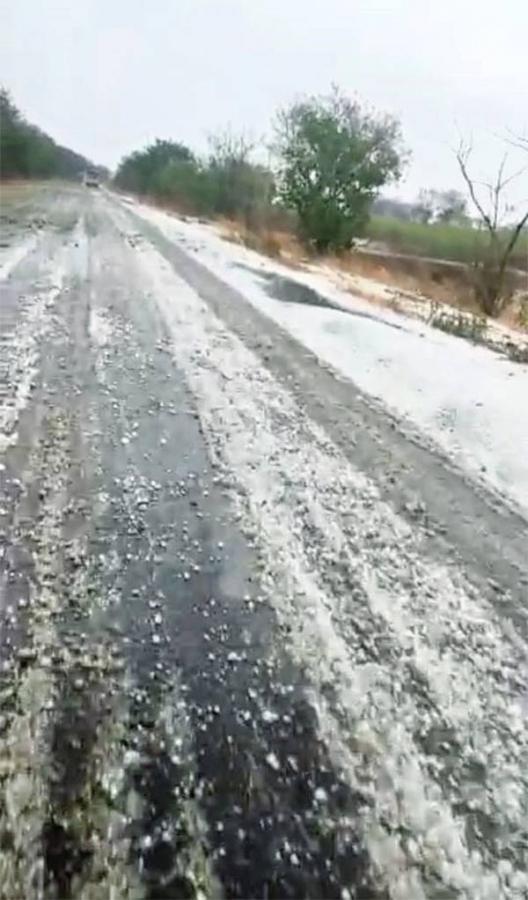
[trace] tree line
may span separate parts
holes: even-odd
[[[55,177],[69,179],[78,179],[87,168],[97,169],[101,175],[108,172],[102,167],[95,167],[83,156],[66,147],[60,145],[38,127],[28,122],[14,103],[7,90],[0,88],[0,178],[48,178]]]
[[[370,109],[334,88],[329,95],[303,97],[279,112],[274,120],[273,141],[268,148],[274,164],[266,166],[256,160],[256,146],[244,137],[226,131],[210,139],[209,152],[200,156],[182,142],[161,139],[122,158],[113,180],[118,188],[159,199],[191,214],[241,219],[251,232],[286,226],[296,231],[308,247],[318,252],[344,252],[365,232],[373,207],[389,203],[378,195],[384,187],[399,182],[409,157],[397,118]],[[512,224],[512,210],[507,204],[505,190],[515,176],[507,176],[505,158],[495,179],[484,185],[484,196],[479,196],[479,185],[469,173],[469,148],[461,148],[456,154],[463,184],[475,215],[469,218],[467,197],[459,191],[422,191],[416,203],[409,206],[409,218],[425,225],[449,223],[479,228],[486,239],[478,241],[473,268],[475,296],[484,312],[496,316],[513,296],[507,269],[528,220],[526,209]],[[27,122],[4,89],[0,91],[0,176],[42,178],[52,177],[77,178],[87,168],[94,168],[86,158],[60,145],[34,125]],[[528,150],[525,136],[513,136],[511,142],[520,150]],[[109,173],[98,167],[103,178]]]
[[[347,249],[365,228],[371,205],[382,187],[400,177],[406,160],[399,123],[393,118],[365,110],[359,103],[334,90],[331,95],[300,100],[278,114],[274,127],[272,151],[275,163],[273,170],[254,161],[254,146],[245,138],[226,132],[211,139],[209,153],[200,158],[181,143],[158,140],[153,144],[124,158],[116,171],[115,183],[123,189],[150,195],[169,201],[189,212],[240,217],[251,227],[266,220],[290,216],[302,237],[318,251]]]
[[[204,158],[198,157],[186,146],[178,142],[158,139],[151,145],[124,158],[117,169],[114,181],[122,189],[167,200],[186,212],[199,215],[221,215],[229,217],[241,217],[251,226],[257,226],[261,218],[272,204],[275,193],[274,177],[268,169],[252,161],[253,146],[243,137],[226,132],[210,139],[210,153]]]
[[[400,123],[393,117],[372,111],[334,88],[330,95],[302,98],[279,112],[274,123],[273,169],[255,163],[250,142],[227,133],[212,140],[209,154],[201,159],[184,144],[161,140],[122,159],[114,180],[119,188],[157,197],[191,213],[233,216],[254,229],[264,222],[269,225],[278,214],[289,215],[300,238],[317,252],[340,252],[352,247],[354,240],[365,232],[373,206],[382,202],[378,195],[383,187],[400,179],[409,156],[402,139]],[[511,210],[505,202],[504,189],[513,179],[505,177],[504,160],[496,181],[488,186],[488,199],[481,202],[467,168],[468,152],[455,154],[476,218],[470,219],[466,196],[459,191],[422,191],[416,203],[409,205],[409,218],[425,226],[449,223],[481,230],[485,240],[475,241],[475,257],[472,269],[474,294],[484,313],[496,316],[513,297],[514,288],[508,277],[508,265],[528,220],[525,210],[514,224],[505,224]],[[516,145],[526,150],[526,139],[519,138]]]

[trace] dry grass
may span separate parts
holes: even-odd
[[[336,255],[310,256],[305,247],[294,234],[286,231],[263,229],[256,232],[247,228],[243,223],[223,218],[217,220],[222,236],[233,243],[241,244],[290,265],[297,267],[315,262],[346,273],[375,281],[403,291],[418,293],[440,302],[455,302],[467,309],[478,311],[469,294],[467,283],[456,269],[451,276],[441,276],[431,271],[431,266],[426,263],[407,263],[407,271],[402,269],[400,261],[395,257],[374,258],[362,253],[353,251]]]
[[[242,245],[298,270],[311,264],[319,264],[346,276],[354,276],[359,280],[347,288],[374,303],[398,309],[397,293],[415,300],[422,300],[431,304],[447,304],[469,314],[479,317],[481,312],[475,299],[470,278],[463,264],[447,265],[443,262],[430,259],[403,259],[397,256],[373,254],[367,252],[351,251],[337,255],[315,256],[309,254],[306,248],[292,231],[266,227],[254,229],[239,221],[220,217],[214,220],[222,237],[231,242]],[[527,300],[518,299],[500,315],[498,322],[521,331],[528,331]],[[150,200],[149,202],[177,215],[186,215],[188,211]]]
[[[348,273],[377,281],[391,288],[395,288],[401,291],[423,296],[437,302],[452,304],[474,313],[479,311],[466,275],[461,271],[455,270],[449,274],[440,274],[427,263],[412,265],[403,270],[398,260],[391,257],[384,259],[370,257],[364,253],[351,253],[329,259],[330,264]]]
[[[15,202],[35,191],[35,188],[38,182],[19,179],[12,179],[8,180],[0,180],[0,204]]]
[[[403,270],[397,258],[373,258],[364,253],[352,252],[316,257],[308,255],[306,249],[296,236],[289,232],[264,229],[258,232],[251,231],[242,223],[220,218],[217,223],[224,238],[234,243],[238,243],[297,268],[310,263],[318,263],[348,274],[375,281],[388,287],[415,294],[420,294],[438,302],[454,303],[470,311],[478,312],[477,306],[470,294],[467,283],[457,270],[450,276],[438,276],[426,262],[422,265],[414,264],[415,271],[410,271],[412,264],[408,265],[408,271]]]
[[[258,232],[250,231],[244,224],[222,219],[219,223],[222,235],[228,240],[244,245],[260,253],[279,260],[294,268],[300,268],[311,263],[317,263],[339,272],[364,279],[366,284],[350,287],[353,292],[358,291],[365,299],[384,305],[395,306],[395,301],[384,297],[378,286],[436,303],[447,304],[479,318],[481,311],[476,300],[469,275],[463,266],[445,267],[441,264],[423,260],[405,260],[403,266],[400,258],[389,256],[381,258],[354,251],[337,255],[328,255],[320,257],[308,256],[306,249],[291,232],[264,229]],[[518,299],[500,315],[499,321],[508,326],[524,331],[528,329],[526,302]],[[370,288],[368,282],[375,282]]]
[[[233,243],[241,244],[255,251],[279,260],[297,269],[309,261],[306,250],[293,233],[289,232],[266,228],[262,228],[257,231],[248,228],[245,224],[228,219],[222,218],[217,220],[221,235],[227,240]]]

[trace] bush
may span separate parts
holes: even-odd
[[[192,152],[184,145],[180,143],[158,139],[142,151],[137,151],[126,157],[121,161],[115,176],[115,182],[119,187],[139,193],[156,193],[160,188],[158,180],[163,171],[173,165],[179,166],[183,165],[191,167],[196,164]]]
[[[484,342],[487,330],[487,319],[483,316],[460,312],[455,313],[448,311],[440,311],[430,319],[430,324],[434,327],[447,333],[467,338],[475,343],[480,343]]]
[[[206,175],[194,161],[190,162],[179,161],[169,163],[151,177],[146,192],[162,200],[166,200],[183,211],[193,214],[207,213],[209,208],[208,197],[208,188]]]
[[[248,228],[258,229],[262,227],[272,207],[275,190],[273,176],[266,168],[251,161],[252,146],[244,139],[227,132],[211,139],[210,155],[204,160],[197,159],[187,147],[178,143],[157,140],[154,144],[125,158],[121,163],[116,174],[115,181],[119,187],[138,193],[149,194],[172,203],[181,210],[199,215],[207,214],[242,219]]]

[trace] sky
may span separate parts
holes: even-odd
[[[113,169],[123,155],[158,137],[183,141],[199,151],[206,149],[207,135],[228,125],[257,139],[269,139],[274,112],[305,93],[327,93],[333,82],[375,109],[395,114],[401,121],[405,142],[413,154],[402,185],[385,193],[411,200],[423,186],[443,189],[462,186],[452,151],[461,137],[473,140],[472,173],[489,181],[506,149],[503,137],[510,131],[528,135],[528,0],[399,0],[187,0],[4,0],[1,46],[0,79],[24,114],[60,142]],[[528,197],[527,173],[511,185],[511,200],[518,204]],[[522,156],[511,149],[508,164],[512,171],[522,165]]]

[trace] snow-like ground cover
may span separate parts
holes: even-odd
[[[157,227],[261,311],[274,320],[337,371],[354,381],[358,387],[414,426],[473,477],[504,496],[526,516],[528,512],[528,365],[513,363],[490,350],[442,332],[417,319],[380,307],[337,287],[323,267],[296,271],[222,238],[215,226],[181,219],[154,208],[134,202],[133,211]],[[285,282],[278,284],[276,276],[311,288],[331,303],[331,308],[304,302],[286,302],[277,295],[284,294]]]

